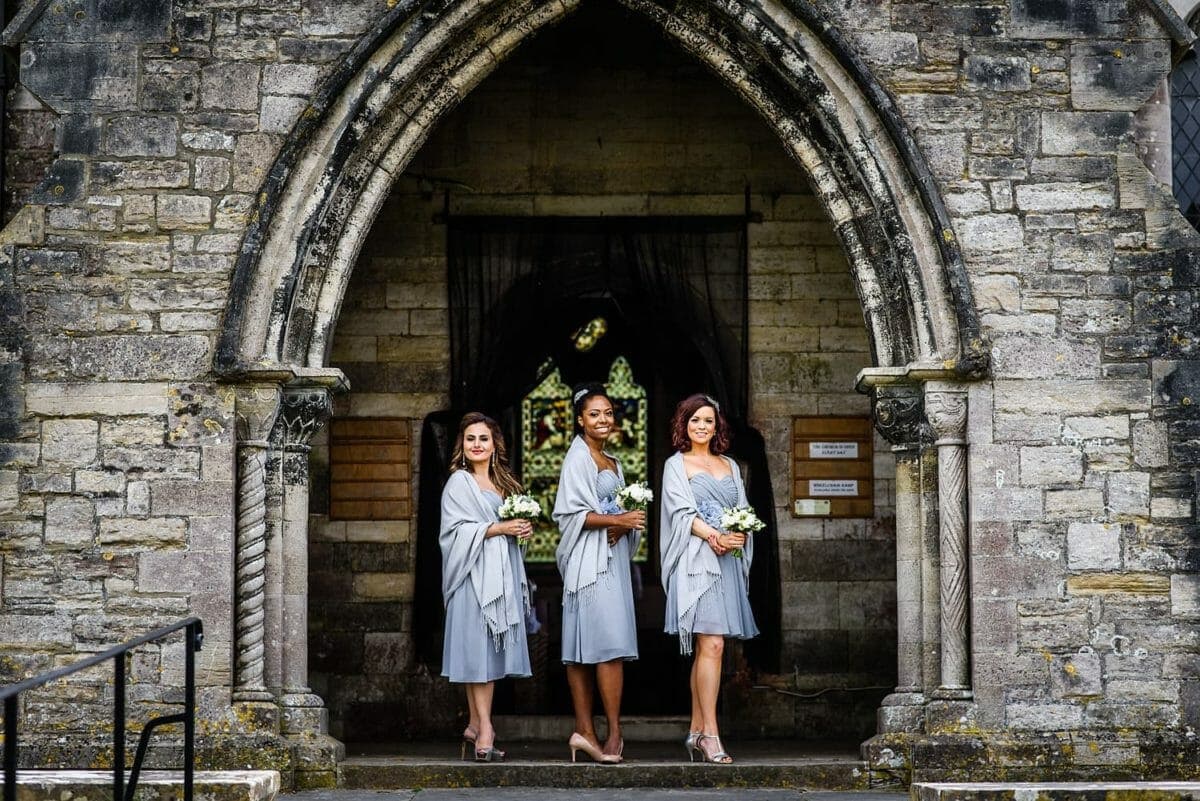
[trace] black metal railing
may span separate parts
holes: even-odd
[[[199,618],[192,617],[154,631],[69,666],[0,688],[0,698],[4,705],[4,734],[3,757],[4,780],[3,801],[17,801],[18,698],[22,692],[36,688],[111,659],[114,664],[113,763],[113,801],[133,801],[142,764],[153,729],[163,725],[182,723],[184,728],[184,801],[193,801],[195,712],[195,652],[201,649],[203,641],[203,625]],[[184,628],[186,650],[184,712],[156,717],[147,722],[142,730],[128,782],[125,776],[126,688],[125,655],[137,647],[164,638]]]

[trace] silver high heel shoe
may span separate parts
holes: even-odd
[[[694,761],[695,752],[699,750],[698,743],[699,738],[702,736],[702,732],[693,731],[689,731],[683,742],[685,749],[688,754],[690,763]]]
[[[719,764],[732,764],[733,758],[724,751],[719,736],[715,735],[700,734],[697,740],[697,744],[704,762]],[[705,742],[714,742],[716,747],[715,751],[711,752],[703,746]]]

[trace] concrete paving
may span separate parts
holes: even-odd
[[[792,789],[757,789],[744,787],[721,789],[659,789],[655,788],[567,789],[536,787],[516,788],[421,789],[384,791],[358,790],[321,790],[282,795],[279,801],[728,801],[909,801],[907,793],[889,792],[808,792]]]

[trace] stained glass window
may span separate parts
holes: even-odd
[[[533,537],[526,551],[526,562],[554,563],[559,533],[548,513],[553,509],[562,462],[573,436],[571,388],[564,383],[558,369],[554,368],[522,401],[522,480],[528,493],[536,497],[547,515],[535,523]],[[617,430],[609,439],[607,450],[621,461],[627,482],[646,481],[648,474],[647,402],[645,389],[636,383],[629,362],[623,357],[617,357],[611,366],[606,386],[614,405]],[[649,550],[647,537],[643,537],[634,561],[645,562]]]

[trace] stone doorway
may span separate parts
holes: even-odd
[[[827,408],[848,408],[871,414],[870,399],[849,391],[861,372],[860,389],[891,383],[901,388],[878,394],[884,418],[920,422],[920,383],[931,379],[955,381],[978,374],[982,347],[964,282],[955,278],[962,265],[930,219],[942,213],[929,185],[914,181],[912,170],[921,168],[920,156],[902,138],[897,150],[859,148],[863,130],[845,127],[847,119],[876,119],[867,127],[876,132],[896,122],[886,108],[867,100],[871,82],[831,56],[829,43],[806,39],[804,74],[837,89],[848,118],[823,117],[818,104],[803,124],[781,114],[777,101],[791,90],[771,79],[746,72],[738,58],[727,59],[719,46],[706,45],[704,23],[692,19],[688,25],[670,21],[664,28],[708,64],[769,121],[753,138],[728,142],[739,148],[745,165],[735,171],[723,170],[723,158],[706,151],[700,136],[685,137],[681,152],[662,147],[662,141],[596,155],[590,142],[569,155],[583,165],[590,161],[626,170],[616,181],[585,167],[575,174],[550,170],[540,187],[520,189],[534,174],[525,166],[504,177],[504,165],[514,163],[511,125],[495,142],[475,128],[431,125],[461,98],[456,93],[437,99],[421,94],[429,85],[399,83],[390,87],[346,87],[346,91],[384,92],[377,101],[392,109],[407,96],[430,114],[419,124],[404,115],[372,119],[393,133],[345,143],[348,150],[329,148],[324,136],[338,136],[334,127],[314,129],[304,162],[299,153],[284,156],[304,165],[281,188],[268,217],[284,206],[322,221],[302,237],[288,237],[283,221],[263,228],[264,246],[239,269],[241,287],[259,287],[229,317],[222,357],[233,373],[254,375],[244,358],[303,363],[291,385],[305,385],[305,372],[339,365],[356,389],[336,402],[335,415],[412,417],[442,402],[445,389],[443,309],[438,303],[436,281],[388,278],[388,261],[425,260],[419,269],[436,272],[444,256],[444,239],[436,229],[435,214],[501,213],[584,215],[671,213],[728,213],[750,207],[782,224],[779,241],[765,243],[807,265],[819,280],[800,279],[800,286],[817,286],[833,315],[826,326],[815,325],[815,346],[795,324],[792,270],[768,263],[755,290],[767,309],[776,309],[775,325],[765,325],[758,374],[773,396],[826,395]],[[375,578],[342,577],[342,585],[365,591],[365,605],[352,611],[369,618],[372,604],[391,604],[391,629],[369,638],[363,628],[357,650],[364,658],[370,648],[383,665],[412,667],[405,636],[412,614],[403,608],[412,580],[411,530],[397,525],[386,533],[364,528],[353,535],[382,552]],[[357,680],[329,682],[320,679],[322,654],[348,652],[337,642],[314,642],[314,683],[339,719],[333,688],[354,700],[376,705],[372,719],[387,719],[416,734],[420,725],[448,726],[428,707],[404,711],[389,699],[417,698],[443,709],[453,708],[427,673],[405,686],[391,674],[362,673]],[[941,652],[930,638],[929,593],[916,592],[923,605],[899,636],[899,651],[907,659],[898,683],[910,692],[892,701],[921,713],[924,689],[945,683],[955,695],[966,688],[965,616],[951,619],[952,656],[948,667],[943,658],[934,677],[927,670]],[[895,685],[893,640],[862,627],[843,628],[841,587],[836,611],[829,609],[829,593],[813,593],[804,601],[839,620],[832,637],[816,640],[818,649],[844,660],[865,657],[873,667],[863,685],[882,696],[881,685]],[[926,584],[934,564],[928,547],[909,548],[915,530],[918,542],[936,541],[941,520],[920,502],[930,497],[927,469],[898,476],[895,517],[912,528],[905,540],[910,563],[921,565]],[[943,511],[964,505],[961,421],[963,387],[952,383],[936,388],[949,399],[943,444],[949,457],[938,463],[949,480],[937,484],[949,492]],[[453,158],[474,143],[486,145],[491,154],[483,161],[501,173],[504,189],[485,191],[439,166],[439,159]],[[849,616],[858,620],[887,620],[897,592],[877,571],[869,579],[880,579]],[[964,560],[942,560],[941,586],[953,589],[951,603],[965,611]],[[464,94],[495,66],[467,66],[453,47],[444,68],[467,71],[459,82],[440,83]],[[870,734],[874,700],[849,715],[829,710],[817,724],[853,721],[855,738]],[[801,412],[775,396],[760,405],[775,426],[768,436],[783,437],[789,416]],[[351,542],[351,533],[313,521],[308,536],[311,543]],[[651,160],[673,172],[663,191],[645,189],[644,165]],[[827,352],[854,356],[820,361],[809,352],[821,350],[823,327],[846,340]],[[562,161],[563,148],[538,151],[530,135],[515,146],[550,165]],[[496,33],[509,23],[482,11],[470,22]],[[381,246],[373,234],[386,224],[406,232],[401,239]],[[627,99],[636,95],[600,71],[592,79]],[[902,448],[923,442],[920,426],[909,426],[899,430]],[[256,267],[263,263],[295,266],[286,280]],[[798,722],[794,705],[778,730],[792,732],[811,721]],[[314,440],[313,468],[320,484],[323,439]],[[786,448],[776,448],[780,478],[787,479]],[[558,16],[544,10],[530,17],[533,28]],[[812,650],[813,638],[793,637],[793,650]],[[961,514],[956,527],[950,515],[951,532],[956,543],[964,534]],[[275,293],[275,314],[255,305]],[[500,98],[483,116],[504,110],[511,98]],[[680,156],[710,163],[680,169]],[[362,160],[339,161],[357,147],[363,148]],[[767,59],[754,68],[784,70],[783,66]],[[822,397],[805,398],[814,412],[820,414]],[[385,141],[392,149],[386,154],[366,152]],[[632,10],[662,21],[654,10],[635,6]],[[828,384],[837,391],[808,393],[803,390]],[[536,52],[537,42],[554,40],[554,30],[522,52]],[[876,197],[872,213],[856,201]],[[879,543],[891,542],[885,528],[876,530]],[[785,156],[789,151],[805,170],[801,174]],[[914,716],[892,716],[911,729]],[[300,189],[326,185],[327,195]],[[865,170],[875,179],[854,186]],[[314,590],[307,599],[311,608],[319,600]],[[642,19],[629,11],[619,11],[622,18]],[[928,469],[932,460],[909,460]],[[662,35],[652,26],[644,27],[654,38]],[[631,52],[657,54],[651,46]],[[742,116],[754,117],[747,106],[740,106]],[[805,195],[806,200],[787,200],[789,194]],[[832,261],[821,261],[826,252],[837,254]],[[634,189],[620,181],[643,181]],[[476,90],[467,100],[488,97]],[[788,180],[804,189],[789,192]],[[795,559],[796,547],[788,547],[788,559]],[[798,17],[790,23],[809,31]],[[887,558],[889,577],[896,562]],[[510,47],[526,34],[505,41]],[[408,23],[397,17],[398,32]],[[303,184],[302,173],[317,183]],[[946,630],[932,633],[944,641]],[[314,619],[314,635],[323,623]],[[879,685],[869,680],[885,674]]]

